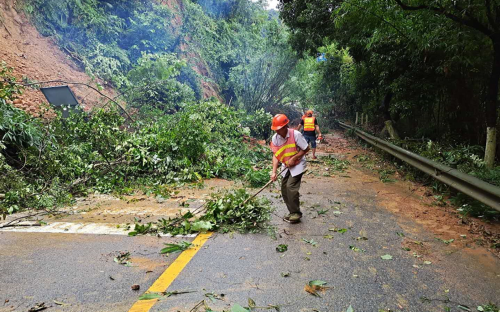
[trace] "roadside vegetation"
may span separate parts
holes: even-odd
[[[280,16],[291,31],[290,43],[296,51],[304,56],[296,67],[311,76],[297,76],[298,91],[308,94],[305,101],[316,103],[317,109],[327,116],[335,115],[339,119],[354,120],[355,112],[368,114],[370,123],[376,126],[377,132],[391,127],[394,137],[424,138],[457,146],[483,146],[482,152],[472,152],[485,161],[485,167],[494,168],[498,103],[500,46],[497,42],[500,19],[497,1],[439,2],[429,0],[415,1],[394,0],[380,1],[337,1],[311,1],[300,0],[296,1],[282,1]],[[324,57],[318,62],[314,59],[322,52]]]
[[[255,187],[268,181],[268,152],[260,144],[250,145],[244,141],[252,131],[243,125],[249,116],[217,101],[209,100],[186,105],[181,112],[171,115],[165,114],[152,119],[144,118],[131,124],[115,110],[96,109],[89,113],[72,114],[68,119],[56,118],[47,122],[36,118],[8,104],[8,100],[14,99],[22,90],[9,75],[9,68],[3,67],[3,78],[8,81],[0,85],[0,134],[2,138],[0,148],[0,189],[4,195],[0,208],[3,214],[16,212],[24,208],[41,209],[51,209],[71,202],[74,195],[83,195],[91,193],[126,193],[138,186],[149,186],[153,188],[161,184],[195,181],[215,177],[248,180]],[[261,172],[254,168],[262,168]]]

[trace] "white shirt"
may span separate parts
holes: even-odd
[[[283,163],[282,165],[282,169],[287,168],[281,173],[282,177],[284,177],[289,169],[292,177],[294,177],[304,172],[306,168],[306,161],[305,154],[297,165],[288,169]],[[305,150],[308,148],[308,144],[302,134],[298,131],[294,130],[294,136],[297,147],[301,150]],[[289,135],[289,131],[288,130],[285,138],[275,133],[272,138],[272,143],[276,146],[281,146],[285,144],[288,139]]]

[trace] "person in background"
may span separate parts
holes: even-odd
[[[281,161],[282,165],[282,178],[281,190],[283,199],[290,213],[282,220],[291,223],[299,223],[302,216],[300,208],[299,190],[303,174],[306,169],[306,162],[305,155],[310,149],[306,141],[301,133],[289,127],[289,120],[285,114],[278,114],[273,118],[271,129],[276,132],[272,138],[270,147],[273,153],[273,167],[271,175],[271,180],[276,182],[278,166]]]
[[[322,141],[322,136],[317,120],[313,115],[313,111],[309,109],[306,113],[306,117],[303,118],[297,130],[301,131],[302,127],[304,131],[304,137],[309,145],[311,143],[312,155],[312,159],[317,159],[315,154],[316,150],[316,131],[318,134],[318,139]]]

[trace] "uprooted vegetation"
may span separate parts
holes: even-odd
[[[267,224],[270,219],[270,214],[272,209],[268,200],[264,198],[250,198],[250,195],[244,189],[240,189],[212,195],[211,200],[207,201],[203,206],[191,212],[188,212],[175,218],[163,219],[153,223],[142,224],[136,221],[133,231],[129,233],[130,237],[142,234],[160,234],[158,233],[177,235],[183,235],[201,232],[214,231],[225,233],[232,231],[243,233],[254,233],[269,229],[272,233],[272,228]]]
[[[205,101],[185,105],[178,113],[147,118],[131,123],[114,110],[96,109],[90,113],[75,114],[66,119],[59,117],[49,121],[35,118],[6,103],[21,93],[22,89],[11,80],[2,81],[0,99],[0,193],[4,194],[0,204],[0,212],[5,215],[27,208],[42,210],[51,209],[70,203],[74,195],[85,195],[91,193],[121,193],[138,186],[156,187],[163,184],[192,181],[215,177],[248,180],[253,185],[261,185],[269,180],[267,168],[269,153],[262,145],[246,145],[245,140],[252,130],[244,126],[248,116],[217,101]],[[4,69],[4,80],[8,75],[8,70]]]

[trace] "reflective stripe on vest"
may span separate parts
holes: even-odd
[[[304,131],[315,131],[315,117],[307,117],[305,118],[304,119]]]
[[[294,130],[289,128],[288,133],[288,139],[283,145],[279,146],[274,145],[271,141],[271,149],[278,160],[283,163],[286,163],[290,158],[298,153],[296,143],[295,144]]]

